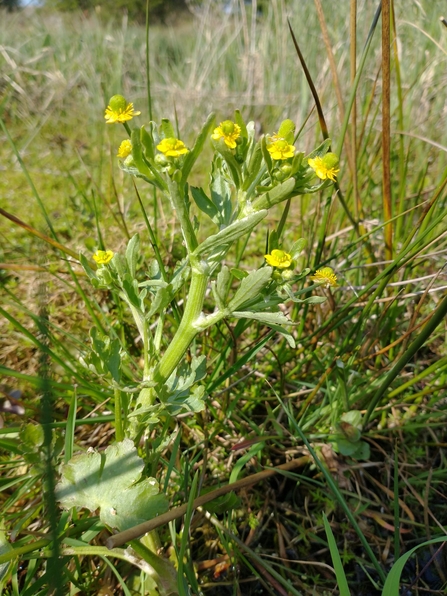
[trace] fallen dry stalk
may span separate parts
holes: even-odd
[[[214,490],[195,499],[192,505],[193,510],[232,491],[236,491],[255,484],[282,471],[289,471],[299,467],[302,467],[311,461],[311,457],[306,455],[276,467],[265,470]],[[111,536],[106,541],[107,548],[112,549],[132,540],[134,540],[158,527],[185,515],[188,507],[187,503],[167,512],[149,521],[137,525],[129,529]]]

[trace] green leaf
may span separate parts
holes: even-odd
[[[261,441],[251,446],[237,461],[234,466],[231,472],[229,480],[229,485],[237,481],[242,471],[245,466],[251,459],[256,457],[265,447],[265,441]]]
[[[289,252],[294,260],[298,258],[302,251],[305,247],[307,243],[306,239],[302,238],[299,238],[292,246],[292,247]]]
[[[120,281],[124,279],[128,272],[126,259],[119,253],[115,253],[110,263],[112,267],[116,273]]]
[[[157,313],[161,312],[171,301],[173,296],[172,288],[169,284],[167,287],[161,287],[156,293],[146,317],[148,319]]]
[[[370,444],[365,441],[359,441],[356,452],[354,453],[352,457],[356,459],[366,461],[370,459]]]
[[[241,269],[235,268],[231,268],[230,272],[233,277],[239,280],[241,280],[247,277],[248,273],[245,271]]]
[[[241,178],[240,167],[233,154],[231,149],[229,149],[222,138],[217,141],[212,141],[213,144],[217,152],[224,158],[233,182],[237,189],[239,189],[241,185]]]
[[[236,109],[234,114],[235,122],[240,127],[241,131],[241,137],[246,138],[248,137],[247,128],[242,116],[240,110]]]
[[[304,162],[307,163],[308,159],[309,159],[317,157],[324,157],[324,155],[328,152],[331,145],[331,139],[327,139],[321,143],[318,147],[311,152],[311,153],[304,157]]]
[[[224,245],[231,243],[250,231],[267,216],[267,210],[260,210],[234,222],[214,235],[210,236],[195,249],[194,256],[198,256]]]
[[[307,161],[303,167],[303,163],[304,153],[300,152],[294,154],[294,156],[292,161],[291,168],[290,176],[295,176],[298,173],[298,176],[298,177],[306,174],[307,172],[307,165],[308,167]],[[301,170],[303,171],[299,173],[298,172]]]
[[[266,252],[271,253],[273,249],[278,249],[279,247],[279,242],[278,233],[276,229],[274,229],[270,232],[268,232],[268,247]]]
[[[294,348],[296,344],[294,339],[290,332],[280,326],[283,324],[290,324],[290,321],[281,312],[275,313],[256,312],[246,311],[237,311],[232,313],[232,316],[236,318],[244,318],[256,320],[265,324],[283,335],[291,347]]]
[[[215,282],[211,282],[211,286],[214,298],[217,306],[220,310],[224,310],[226,306],[226,302],[229,285],[231,276],[228,267],[224,265],[219,273]]]
[[[341,420],[348,423],[356,428],[361,430],[362,428],[362,415],[360,411],[358,410],[351,410],[347,412],[346,412],[341,416]]]
[[[124,290],[120,294],[123,298],[129,305],[134,307],[143,312],[144,306],[142,299],[142,291],[141,293],[138,286],[138,282],[134,279],[131,281],[127,275],[126,278],[122,280],[122,290]]]
[[[247,176],[244,181],[242,186],[242,190],[247,191],[250,187],[257,179],[260,174],[262,163],[262,156],[263,158],[261,147],[259,143],[257,143],[254,148],[249,161],[247,168]]]
[[[382,593],[382,596],[399,596],[400,592],[400,578],[405,565],[409,559],[417,549],[426,547],[436,543],[447,542],[447,535],[437,537],[422,543],[416,546],[400,557],[393,566],[388,575],[385,582]]]
[[[62,478],[56,489],[56,495],[64,508],[69,509],[73,507],[86,508],[92,511],[100,509],[100,520],[111,527],[123,530],[153,518],[167,510],[168,502],[166,496],[159,493],[158,482],[153,478],[140,479],[145,465],[131,440],[126,439],[122,442],[109,446],[103,453],[91,452],[76,456],[62,468]]]
[[[2,531],[0,531],[0,555],[7,553],[14,550],[14,549],[10,544],[6,537],[5,533]],[[7,562],[0,564],[0,589],[2,589],[4,585],[1,585],[2,580],[4,579],[7,573],[12,560]]]
[[[354,455],[358,449],[358,443],[354,443],[345,438],[339,437],[336,441],[336,450],[344,456],[354,456]]]
[[[39,424],[34,424],[30,423],[22,427],[19,433],[20,441],[21,448],[24,453],[30,452],[30,453],[39,451],[44,442],[44,434],[43,427]]]
[[[147,158],[153,161],[155,154],[155,147],[153,139],[152,134],[148,133],[144,125],[140,129],[140,140],[145,152]]]
[[[259,293],[271,279],[273,268],[266,266],[250,273],[242,280],[240,285],[234,296],[228,306],[231,311],[236,310],[241,305],[258,295]]]
[[[185,184],[188,178],[190,172],[194,164],[202,150],[205,142],[208,138],[214,125],[215,117],[214,113],[211,113],[208,117],[199,134],[191,151],[188,152],[185,156],[182,169],[182,176],[181,183]]]
[[[136,274],[136,267],[138,259],[140,246],[140,240],[138,232],[129,241],[126,250],[126,258],[129,271],[132,278],[135,278]]]
[[[79,260],[85,272],[90,279],[96,279],[96,275],[94,270],[91,268],[89,260],[81,253],[79,255]]]
[[[120,162],[119,166],[121,170],[135,177],[143,179],[147,182],[155,186],[161,190],[165,192],[167,191],[167,186],[165,182],[155,169],[151,169],[148,165],[149,173],[146,175],[141,173],[137,167],[130,165],[128,165],[124,162]]]
[[[205,388],[202,384],[194,387],[188,396],[184,399],[184,403],[187,407],[184,406],[183,409],[187,410],[187,411],[196,413],[204,410],[205,406],[204,402],[205,394]]]
[[[190,189],[193,198],[198,208],[209,217],[213,221],[217,224],[219,220],[219,214],[218,210],[209,197],[205,193],[202,188],[192,187]]]
[[[332,530],[325,514],[323,512],[323,520],[331,556],[337,581],[340,596],[350,596],[350,592],[346,577],[338,549]]]
[[[302,302],[306,304],[320,304],[326,301],[326,298],[321,296],[311,296],[301,301],[297,300],[300,302]]]
[[[221,270],[217,276],[216,290],[222,301],[224,302],[226,299],[230,283],[231,275],[228,267],[224,265]]]
[[[218,218],[216,223],[226,226],[229,224],[232,210],[231,195],[231,188],[226,176],[223,173],[221,164],[223,160],[219,157],[213,161],[212,169],[210,190],[211,192],[211,199],[218,212]]]
[[[289,178],[284,182],[275,186],[270,190],[259,196],[253,201],[253,209],[267,209],[275,205],[288,198],[289,198],[294,190],[295,184],[295,178]]]
[[[64,463],[66,463],[72,458],[74,441],[76,420],[77,406],[77,394],[75,389],[71,400],[67,417],[65,433]]]
[[[230,492],[204,505],[204,509],[209,512],[217,515],[221,515],[226,512],[235,509],[240,508],[241,504],[240,498],[233,492]],[[207,491],[202,491],[201,495],[202,494],[206,494]]]
[[[115,381],[119,382],[121,375],[120,365],[121,361],[120,352],[120,344],[118,338],[111,338],[107,336],[103,336],[96,327],[93,327],[90,332],[90,336],[92,344],[92,350],[87,359],[91,362],[99,374],[105,374],[110,373]]]
[[[142,147],[140,141],[140,130],[133,130],[131,134],[132,150],[132,155],[133,161],[139,173],[145,176],[151,181],[154,179],[154,176],[143,156]]]

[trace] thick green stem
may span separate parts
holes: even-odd
[[[159,363],[154,372],[154,381],[158,383],[163,383],[167,380],[181,360],[200,329],[195,323],[202,313],[203,304],[208,282],[208,275],[199,264],[192,264],[192,275],[190,289],[187,299],[185,310],[181,322],[173,339]]]
[[[198,242],[189,216],[187,204],[184,195],[179,187],[179,184],[174,179],[168,179],[168,183],[169,193],[172,205],[176,212],[177,217],[180,223],[188,254],[192,253],[198,247]]]

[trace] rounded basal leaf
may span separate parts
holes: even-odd
[[[92,451],[74,457],[62,468],[62,478],[56,489],[57,497],[63,507],[68,509],[72,507],[86,508],[92,511],[100,510],[100,519],[107,525],[123,530],[148,520],[166,511],[168,504],[165,495],[160,493],[157,481],[153,477],[140,480],[144,464],[131,440],[125,440],[110,446],[103,452]]]

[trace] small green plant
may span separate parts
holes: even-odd
[[[145,445],[146,463],[156,460],[157,455],[171,440],[170,430],[177,415],[200,412],[205,406],[205,379],[207,372],[205,356],[192,347],[195,337],[225,319],[240,319],[262,324],[283,335],[291,347],[295,345],[290,321],[278,306],[287,301],[309,304],[322,302],[326,298],[308,295],[313,285],[303,285],[310,269],[297,271],[297,260],[305,245],[305,239],[298,239],[286,252],[281,245],[281,230],[272,231],[268,239],[267,254],[258,256],[256,268],[249,270],[249,264],[232,268],[227,265],[227,256],[237,243],[246,244],[251,233],[266,217],[270,208],[299,195],[317,192],[335,181],[338,159],[330,150],[329,138],[307,156],[295,149],[295,124],[289,119],[283,121],[276,133],[256,139],[254,123],[245,123],[240,113],[216,126],[214,115],[208,117],[191,148],[178,138],[169,119],[131,130],[129,122],[140,113],[121,95],[111,97],[105,113],[106,123],[122,123],[128,135],[120,144],[117,153],[121,169],[129,175],[145,180],[168,200],[181,230],[183,249],[181,257],[167,269],[157,248],[156,239],[142,202],[145,220],[154,250],[150,264],[143,262],[140,237],[137,233],[128,242],[125,255],[98,248],[91,260],[81,253],[80,261],[93,287],[115,297],[117,307],[126,306],[134,321],[135,342],[141,340],[143,366],[139,368],[117,334],[95,326],[90,331],[90,346],[81,354],[81,361],[90,374],[113,392],[116,442],[101,454],[96,451],[75,456],[64,464],[56,495],[65,508],[84,508],[99,512],[101,522],[111,529],[125,530],[166,511],[168,503],[155,478],[142,474],[145,464],[138,454],[137,445]],[[191,186],[189,181],[192,168],[209,142],[213,150],[209,171],[209,189]],[[310,278],[318,285],[336,286],[336,277],[330,267],[323,267]],[[154,548],[143,556],[161,578],[168,563],[158,558]],[[163,438],[155,445],[147,442],[155,429]],[[192,203],[205,215],[200,220],[193,214]],[[167,593],[174,588],[170,582],[164,587],[160,592]],[[136,549],[151,546],[143,540]],[[185,297],[183,307],[179,306],[181,296]]]
[[[164,418],[187,412],[198,412],[204,407],[204,385],[200,383],[206,372],[205,356],[193,353],[190,362],[184,357],[196,336],[225,319],[245,319],[263,323],[285,336],[290,345],[295,344],[288,319],[277,306],[287,300],[308,303],[322,302],[322,297],[304,297],[312,287],[300,287],[310,270],[295,271],[297,259],[306,242],[299,238],[287,252],[280,248],[280,235],[271,233],[265,260],[259,255],[259,267],[249,272],[242,268],[229,268],[224,261],[237,241],[246,241],[251,233],[267,216],[269,208],[301,194],[313,193],[328,185],[335,174],[336,157],[328,151],[330,140],[325,141],[309,155],[298,152],[293,144],[295,127],[292,121],[284,120],[277,133],[256,140],[253,123],[245,123],[240,113],[216,127],[213,114],[208,118],[191,149],[176,137],[172,124],[166,119],[131,131],[127,122],[138,114],[122,96],[113,96],[106,111],[107,123],[122,122],[130,136],[121,143],[118,152],[121,168],[128,174],[143,179],[166,197],[176,215],[183,239],[184,256],[167,271],[157,249],[145,271],[141,270],[140,238],[136,234],[128,243],[125,255],[99,250],[93,256],[96,269],[83,254],[80,260],[94,287],[112,292],[128,307],[135,323],[135,330],[142,341],[143,372],[133,369],[134,375],[123,374],[122,362],[130,360],[116,336],[105,337],[96,326],[91,330],[91,349],[83,355],[84,364],[114,389],[116,406],[116,436],[119,441],[128,436],[137,442]],[[214,152],[209,168],[209,190],[190,186],[189,176],[206,143],[212,142]],[[326,267],[330,274],[323,275],[319,270],[312,278],[319,284],[336,283],[333,271]],[[207,216],[204,223],[192,214],[191,201]],[[182,313],[178,307],[178,298],[181,294],[186,296]],[[205,308],[205,296],[211,292]],[[151,238],[153,233],[147,218]],[[172,338],[169,332],[176,326]]]

